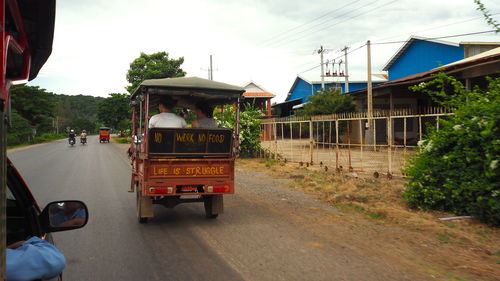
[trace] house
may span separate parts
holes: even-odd
[[[404,77],[423,72],[481,53],[500,46],[500,43],[490,42],[466,42],[456,43],[425,38],[416,36],[412,36],[406,42],[393,56],[386,64],[383,70],[388,72],[388,77],[389,81],[395,80]]]
[[[384,110],[388,110],[389,114],[393,114],[394,111],[403,110],[408,114],[412,114],[416,115],[428,113],[429,108],[432,110],[435,105],[429,96],[419,93],[412,92],[408,87],[424,82],[429,81],[433,79],[433,75],[441,71],[449,75],[453,76],[460,81],[469,89],[477,86],[484,89],[487,85],[486,76],[493,77],[500,77],[500,47],[488,51],[426,71],[397,79],[372,87],[373,107],[375,114]],[[349,93],[354,97],[354,101],[356,105],[357,111],[366,111],[367,105],[367,88]],[[418,124],[408,123],[407,128],[406,135],[410,137],[417,134],[418,128]],[[394,139],[398,139],[398,133],[402,134],[402,130],[398,131],[398,124],[395,124],[395,134]],[[383,128],[377,131],[382,137],[385,133]]]
[[[247,91],[243,94],[244,102],[249,102],[254,104],[256,108],[258,108],[267,114],[265,116],[271,116],[271,99],[275,97],[275,95],[266,90],[262,87],[255,83],[256,82],[251,81],[244,86],[245,91]]]

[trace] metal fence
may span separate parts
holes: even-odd
[[[445,118],[450,114],[450,110],[438,107],[419,109],[418,114],[409,109],[388,111],[375,111],[372,117],[368,118],[366,113],[352,113],[317,116],[310,118],[278,118],[262,120],[261,129],[261,145],[265,154],[269,157],[279,158],[305,165],[318,165],[339,170],[358,172],[370,172],[389,176],[401,174],[401,170],[408,158],[414,154],[418,141],[423,139],[429,126],[439,128],[439,119]]]

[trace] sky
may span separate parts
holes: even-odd
[[[349,47],[348,68],[351,80],[366,80],[367,66],[367,49],[365,44],[369,39],[372,44],[372,73],[381,73],[384,66],[411,35],[432,38],[487,31],[492,30],[472,0],[318,0],[312,1],[298,0],[147,0],[57,0],[56,22],[52,54],[36,79],[27,85],[38,86],[56,94],[106,96],[111,93],[126,93],[126,76],[130,63],[143,52],[149,54],[165,50],[171,58],[185,57],[182,69],[190,76],[208,78],[209,58],[212,54],[214,80],[240,86],[253,81],[275,95],[273,102],[284,101],[298,74],[312,81],[320,81],[320,57],[317,52],[321,45],[326,49],[323,59],[338,62],[343,47]],[[500,42],[500,34],[489,33],[439,39],[451,42]],[[500,1],[481,0],[496,21],[500,23]],[[376,45],[383,42],[400,42]]]

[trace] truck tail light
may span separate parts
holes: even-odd
[[[149,189],[149,193],[158,194],[172,194],[174,190],[173,187],[150,187]]]
[[[230,186],[228,185],[222,185],[220,186],[213,186],[213,192],[229,192],[230,190]]]

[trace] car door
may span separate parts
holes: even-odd
[[[7,240],[7,245],[23,240],[26,240],[33,236],[44,237],[49,242],[54,244],[53,237],[49,234],[43,234],[39,219],[39,216],[41,212],[33,196],[22,178],[11,162],[9,160],[7,170],[7,183],[6,206]],[[62,274],[54,278],[49,281],[62,280]]]

